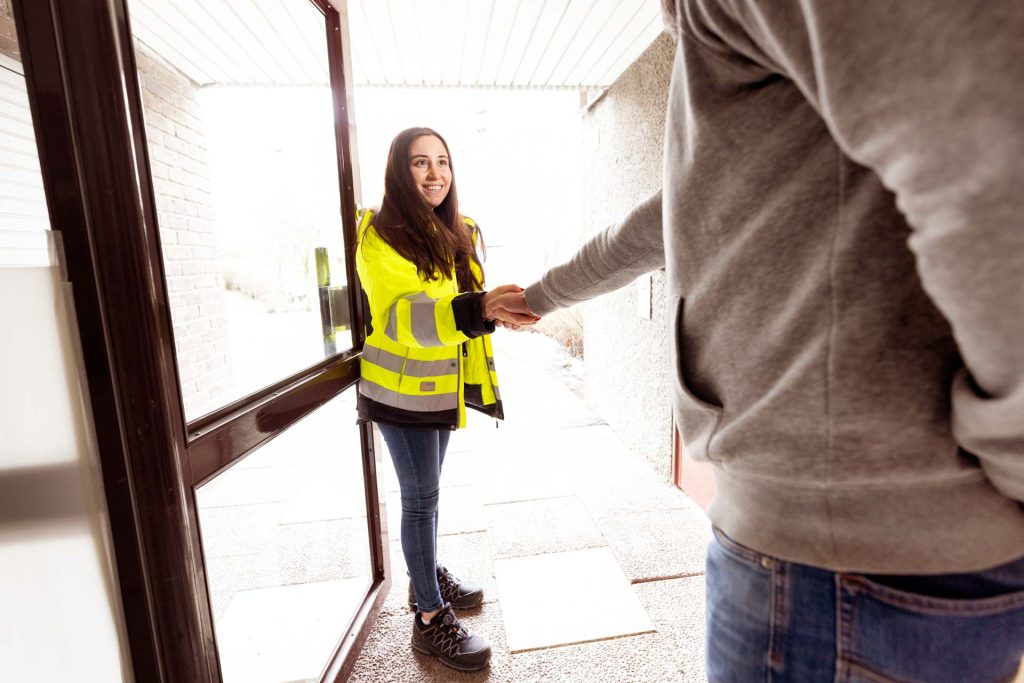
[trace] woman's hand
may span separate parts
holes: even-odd
[[[483,316],[486,320],[492,320],[506,327],[510,324],[518,326],[510,329],[516,329],[521,326],[534,324],[541,319],[531,311],[526,303],[523,289],[519,286],[510,284],[497,287],[486,292],[481,300]]]

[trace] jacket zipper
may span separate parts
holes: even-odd
[[[456,411],[456,424],[451,428],[454,432],[458,429],[461,422],[464,409],[464,400],[463,395],[464,391],[464,387],[462,375],[463,369],[463,363],[461,360],[458,364],[458,403]],[[467,349],[467,342],[461,343],[462,351],[462,355],[464,358],[468,356]]]

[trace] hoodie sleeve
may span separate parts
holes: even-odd
[[[631,210],[621,221],[610,226],[592,238],[568,261],[547,271],[539,281],[526,288],[525,296],[530,309],[538,315],[546,315],[560,308],[571,306],[623,287],[639,276],[665,266],[665,258],[662,233],[662,194],[660,189]]]

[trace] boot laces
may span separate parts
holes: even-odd
[[[444,615],[441,623],[436,626],[432,639],[435,646],[442,650],[451,656],[457,651],[459,644],[469,636],[468,630],[464,628],[455,616],[449,612]]]
[[[461,591],[461,581],[443,566],[439,566],[438,571],[439,584],[442,595],[446,600],[451,600],[460,595]]]

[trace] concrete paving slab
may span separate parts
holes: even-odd
[[[577,488],[573,481],[573,474],[570,469],[551,463],[544,465],[533,463],[539,458],[509,457],[492,461],[489,477],[480,484],[480,495],[485,505],[491,504],[517,502],[569,496],[575,493]]]
[[[609,512],[600,517],[597,523],[627,576],[633,581],[672,577],[689,574],[702,574],[705,570],[707,543],[711,533],[709,521],[702,514],[688,510],[656,510],[628,513]]]
[[[369,576],[371,572],[370,550],[366,532],[366,522],[361,517],[296,524],[279,525],[267,543],[260,557],[260,562],[276,567],[282,584],[290,584],[365,576]]]
[[[642,479],[634,478],[614,468],[604,468],[600,471],[594,470],[580,476],[576,484],[577,494],[592,513],[616,514],[677,509],[703,515],[695,504],[681,491],[664,482],[654,479]]]
[[[564,454],[572,456],[579,455],[589,456],[611,446],[611,453],[621,453],[622,441],[607,424],[601,424],[567,427],[556,425],[543,421],[530,426],[527,439],[509,442],[514,446],[520,446],[524,443],[529,444],[529,450],[545,456]]]
[[[488,505],[486,508],[492,548],[495,559],[598,547],[606,545],[605,540],[578,498],[571,496],[567,497]]]
[[[310,478],[299,488],[294,498],[289,502],[280,522],[285,524],[349,518],[366,516],[366,507],[361,469],[346,474],[332,468],[321,471],[318,476]]]
[[[300,467],[276,467],[241,469],[230,469],[196,490],[197,503],[200,508],[210,508],[292,500],[299,489],[307,480],[307,469]]]
[[[260,588],[272,588],[287,585],[362,577],[367,587],[370,582],[370,566],[369,547],[365,531],[365,521],[348,519],[316,523],[278,526],[247,554],[215,557],[208,557],[206,562],[207,576],[215,617],[221,617],[232,598],[237,592]]]
[[[249,554],[206,559],[205,567],[211,605],[215,621],[220,620],[237,591],[279,585],[277,568],[259,564],[260,554]]]
[[[582,404],[577,402],[575,396],[567,393],[560,396],[547,396],[544,401],[528,404],[528,408],[519,413],[513,412],[508,414],[509,423],[525,426],[534,425],[544,421],[551,425],[552,418],[558,421],[554,424],[565,428],[582,427],[604,424],[604,420]]]
[[[228,507],[200,508],[198,512],[200,528],[203,540],[203,552],[206,559],[238,555],[244,555],[262,552],[268,539],[274,532],[285,509],[285,504],[280,503],[241,505]]]
[[[324,582],[238,592],[216,626],[219,653],[225,682],[244,681],[248,683],[274,683],[303,680],[317,677],[365,592],[366,586],[362,580]]]
[[[633,588],[655,623],[659,632],[668,640],[667,648],[661,652],[665,655],[673,657],[682,673],[681,680],[687,683],[706,683],[705,654],[705,576],[697,576],[689,578],[635,584]]]
[[[654,625],[635,594],[609,548],[595,548],[584,550],[495,560],[495,569],[508,646],[512,653],[599,640],[654,631]]]
[[[682,673],[670,653],[671,645],[666,637],[657,632],[576,645],[519,653],[512,656],[512,670],[516,683],[587,683],[599,681],[603,683],[679,683]]]

